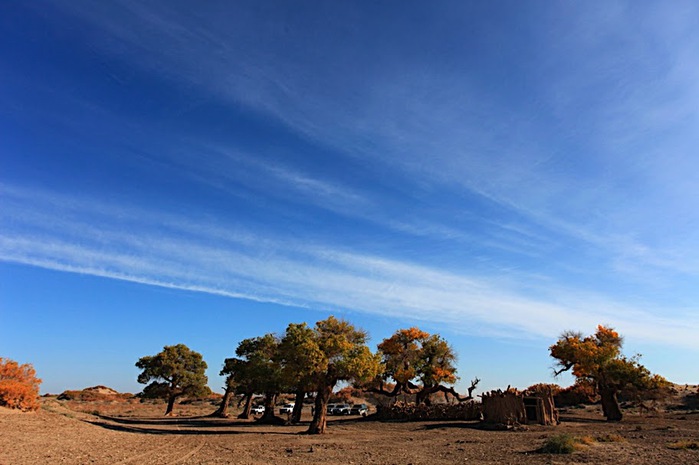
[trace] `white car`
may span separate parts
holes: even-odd
[[[327,408],[326,413],[328,414],[332,414],[332,410],[335,409],[338,404],[333,403],[329,403],[328,405],[327,403]]]
[[[346,404],[338,404],[330,411],[331,415],[349,415],[351,410],[351,409],[350,405]]]
[[[356,404],[351,407],[350,412],[351,415],[360,415],[364,417],[368,415],[369,409],[368,411],[368,406],[365,404]]]
[[[257,405],[251,409],[251,413],[256,415],[260,414],[264,414],[265,410],[265,407],[262,405]]]
[[[282,414],[291,414],[293,411],[295,404],[293,403],[287,403],[282,406],[279,411],[281,415]]]

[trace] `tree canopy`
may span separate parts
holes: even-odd
[[[281,344],[280,357],[288,379],[294,379],[300,383],[308,383],[316,393],[314,416],[307,433],[316,434],[325,432],[327,404],[333,389],[339,381],[364,382],[376,376],[381,368],[379,357],[373,354],[366,344],[368,338],[366,332],[356,328],[349,323],[331,316],[327,319],[317,322],[314,328],[309,328],[304,324],[289,326]]]
[[[28,411],[39,409],[39,386],[42,381],[36,377],[36,372],[31,364],[20,364],[13,360],[0,357],[0,406]]]
[[[142,384],[150,383],[144,389],[144,395],[148,397],[161,397],[167,399],[168,403],[165,415],[172,415],[175,401],[179,396],[198,397],[209,393],[205,371],[207,366],[200,353],[193,351],[183,344],[178,344],[173,346],[165,346],[162,352],[155,355],[141,357],[135,366],[143,370],[138,376],[137,381]]]
[[[286,386],[290,387],[296,394],[293,411],[290,419],[293,424],[300,421],[304,398],[308,392],[315,392],[317,382],[314,378],[316,367],[313,362],[323,358],[319,347],[315,340],[315,332],[304,323],[298,324],[291,323],[287,328],[279,346],[278,358],[282,366],[282,378]]]
[[[279,393],[286,390],[281,375],[281,366],[278,359],[279,343],[278,337],[271,332],[263,336],[245,339],[240,342],[236,350],[236,357],[225,359],[223,368],[219,374],[227,376],[226,383],[226,393],[221,407],[217,413],[221,416],[225,415],[225,408],[232,392],[243,394],[246,404],[239,418],[249,418],[252,398],[253,394],[263,394],[265,398],[265,414],[261,421],[272,421],[274,416],[274,403]]]
[[[593,384],[599,392],[605,417],[610,421],[618,421],[623,418],[618,401],[618,393],[624,389],[633,389],[639,391],[647,391],[661,388],[668,383],[663,377],[651,374],[649,370],[639,363],[639,355],[629,358],[622,354],[623,338],[612,328],[599,325],[595,334],[585,337],[580,333],[570,331],[563,334],[555,344],[550,347],[550,354],[557,362],[559,369],[555,371],[555,375],[570,370],[577,379],[587,381]]]
[[[432,335],[415,327],[396,331],[391,337],[383,340],[378,346],[384,367],[383,371],[371,385],[368,390],[390,396],[395,396],[401,393],[415,394],[417,403],[429,403],[431,394],[438,392],[448,393],[460,400],[470,399],[472,392],[479,380],[477,378],[473,381],[467,397],[462,397],[453,388],[445,386],[456,383],[456,354],[448,343],[438,335]],[[390,379],[394,382],[392,388],[387,389],[387,383]]]

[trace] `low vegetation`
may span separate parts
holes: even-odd
[[[612,433],[595,436],[588,435],[580,436],[576,436],[566,433],[550,436],[538,451],[542,453],[557,454],[569,454],[582,449],[587,446],[591,446],[597,443],[613,443],[624,442],[625,440],[621,435]]]
[[[618,434],[615,434],[611,433],[606,435],[598,436],[596,437],[596,441],[602,443],[620,442],[624,442],[625,441],[624,437]]]
[[[575,439],[572,435],[565,433],[563,434],[559,434],[549,437],[544,444],[538,451],[542,453],[557,454],[570,454],[576,451],[579,447],[580,442]]]
[[[5,358],[0,358],[0,406],[27,411],[38,410],[40,406],[39,401],[39,387],[41,380],[36,377],[36,372],[31,364],[20,364],[15,361]]]
[[[674,450],[699,450],[699,441],[695,440],[682,440],[684,441],[679,441],[668,444],[667,448]]]

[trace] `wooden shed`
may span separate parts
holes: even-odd
[[[488,393],[482,395],[482,406],[483,422],[490,424],[501,424],[510,426],[521,424],[528,424],[555,425],[559,423],[558,413],[555,407],[552,394],[542,392],[527,394],[509,388],[505,391],[499,390]]]

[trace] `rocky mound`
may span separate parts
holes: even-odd
[[[101,385],[90,387],[81,390],[67,390],[60,394],[57,398],[59,400],[92,401],[119,400],[122,399],[131,398],[133,394],[121,393],[111,388]]]

